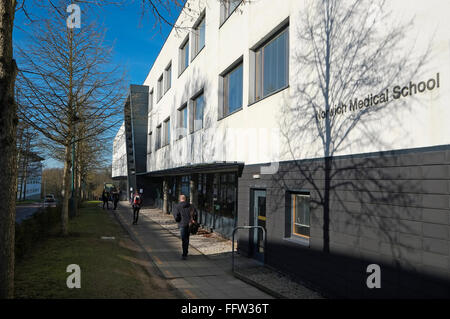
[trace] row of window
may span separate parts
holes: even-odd
[[[179,76],[187,68],[189,64],[205,46],[205,39],[206,31],[205,22],[206,18],[204,13],[193,27],[192,38],[188,35],[179,49]],[[157,102],[159,102],[164,95],[172,86],[172,62],[171,60],[157,81]],[[149,100],[149,112],[152,111],[154,94],[153,90],[151,90]],[[189,55],[191,56],[191,60],[189,60]],[[190,46],[190,39],[192,43]],[[190,51],[189,47],[193,49]]]
[[[26,181],[27,185],[37,184],[41,184],[41,179],[39,178],[35,179],[34,177],[33,179],[29,179]]]
[[[287,25],[253,51],[255,60],[253,88],[254,92],[253,102],[258,101],[288,86],[289,53],[288,46],[289,42],[288,29]],[[221,92],[219,102],[219,119],[229,115],[241,109],[243,105],[243,62],[241,58],[220,75],[220,80]],[[178,115],[176,126],[177,129],[176,140],[186,136],[189,127],[189,132],[192,133],[203,128],[203,119],[205,104],[203,90],[192,98],[189,103],[184,103],[178,110]],[[164,122],[156,127],[155,148],[157,150],[162,147],[170,144],[170,118],[167,118]],[[153,132],[151,132],[149,142],[151,154],[152,137]]]
[[[192,34],[186,37],[179,49],[179,70],[178,74],[181,75],[188,66],[205,46],[206,36],[206,23],[205,25],[206,17],[204,12],[194,25]],[[172,76],[172,62],[170,62],[157,81],[157,103],[161,99],[166,92],[171,88]],[[231,0],[221,3],[221,24],[223,24],[228,17],[233,13],[242,1],[243,0]],[[151,112],[153,101],[153,90],[151,92],[149,110]]]
[[[187,135],[188,125],[188,119],[190,123],[190,133],[192,133],[203,128],[203,112],[205,103],[203,90],[190,99],[189,106],[188,103],[183,104],[178,110],[178,119],[176,135],[176,139],[180,139]],[[156,127],[155,146],[155,151],[169,144],[171,140],[171,121],[169,117]],[[153,132],[150,132],[148,141],[150,153],[152,152],[152,147]],[[190,118],[187,117],[190,113]],[[188,108],[191,110],[188,112]]]

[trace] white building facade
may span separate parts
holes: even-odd
[[[42,164],[41,162],[43,159],[33,153],[30,153],[27,158],[27,164],[19,170],[18,175],[17,195],[16,196],[17,200],[32,200],[41,201],[42,175]]]
[[[328,107],[323,96],[326,75],[322,64],[311,63],[324,54],[323,48],[310,42],[305,20],[310,11],[310,26],[317,26],[318,17],[308,1],[290,0],[233,1],[225,5],[219,1],[188,1],[175,24],[179,26],[170,33],[142,86],[148,91],[148,108],[146,169],[135,171],[136,187],[148,189],[155,205],[169,213],[178,196],[184,192],[200,211],[200,221],[204,226],[229,237],[238,225],[262,226],[267,230],[267,248],[255,230],[239,236],[239,249],[334,295],[345,296],[449,296],[450,268],[450,126],[447,122],[450,117],[450,51],[447,14],[450,4],[439,1],[398,1],[386,3],[382,23],[371,28],[374,13],[361,10],[361,29],[371,30],[363,37],[355,36],[355,26],[336,25],[347,37],[335,33],[339,41],[331,42],[330,95]],[[383,264],[388,275],[383,290],[367,290],[365,267],[371,263]],[[401,32],[389,34],[399,38],[391,42],[378,35],[388,34],[396,26],[405,24],[412,22]],[[114,151],[113,174],[120,175],[124,165]],[[409,279],[417,275],[421,279],[414,284]],[[354,51],[356,45],[365,46],[366,50]],[[355,85],[355,90],[343,89],[344,85]],[[380,77],[367,76],[376,69]],[[365,60],[363,54],[374,58]]]

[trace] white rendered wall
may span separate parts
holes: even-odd
[[[112,178],[119,177],[127,177],[127,161],[126,146],[125,125],[123,122],[120,128],[114,139],[113,146],[112,174]]]
[[[179,48],[190,30],[172,30],[144,84],[154,90],[153,110],[149,116],[149,132],[153,131],[152,152],[147,158],[147,171],[155,171],[192,164],[207,163],[218,161],[237,161],[252,164],[307,158],[323,157],[323,147],[312,132],[286,137],[296,146],[294,151],[290,151],[284,137],[280,135],[284,118],[291,116],[283,111],[285,106],[297,103],[294,97],[299,78],[303,76],[296,71],[295,53],[302,49],[298,44],[296,32],[304,1],[296,0],[259,0],[240,6],[220,28],[220,10],[218,0],[200,1],[190,1],[194,18],[181,14],[178,21],[184,26],[192,26],[202,8],[206,8],[206,46],[182,74],[178,76]],[[414,26],[408,31],[405,51],[409,50],[415,42],[414,51],[418,54],[424,51],[431,39],[431,52],[420,76],[414,79],[418,82],[440,75],[440,88],[435,90],[399,100],[398,108],[395,101],[386,109],[379,120],[365,122],[355,128],[334,155],[340,155],[450,144],[449,106],[450,94],[450,44],[448,14],[450,10],[450,2],[438,0],[422,1],[395,0],[386,2],[393,11],[394,21],[386,21],[386,26],[393,22],[406,21],[414,16]],[[290,70],[288,88],[249,106],[250,49],[288,17],[289,19]],[[243,110],[218,121],[219,89],[219,75],[242,55],[243,59]],[[205,96],[204,129],[179,140],[175,139],[175,127],[177,123],[177,110],[203,87]],[[171,122],[171,144],[154,152],[156,126],[170,116]],[[157,80],[171,61],[172,65],[172,88],[157,102]],[[363,98],[369,94],[379,92],[359,92],[358,97]],[[405,102],[406,106],[400,107],[400,102]],[[399,82],[401,86],[410,84]]]

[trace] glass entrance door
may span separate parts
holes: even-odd
[[[266,190],[252,190],[252,206],[253,226],[262,226],[266,229]],[[261,229],[254,229],[252,238],[253,242],[252,244],[253,248],[253,253],[256,259],[262,260],[264,251],[263,233]]]

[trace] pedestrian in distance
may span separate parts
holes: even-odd
[[[130,188],[130,196],[129,201],[132,206],[134,193],[133,191],[133,188]]]
[[[119,201],[119,192],[116,190],[113,194],[113,198],[114,210],[118,209],[117,208],[117,205]]]
[[[102,194],[103,208],[104,210],[105,208],[105,203],[108,210],[109,209],[108,198],[108,192],[107,194],[106,190],[103,190]]]
[[[179,203],[175,207],[173,213],[175,220],[178,224],[180,230],[180,234],[182,241],[182,259],[186,260],[188,253],[189,244],[190,228],[191,225],[196,224],[195,220],[196,218],[195,213],[195,209],[190,203],[186,201],[186,195],[179,195]]]
[[[142,195],[140,194],[136,191],[133,196],[132,202],[133,212],[133,225],[136,225],[138,221],[139,215],[139,211],[141,207],[142,203]]]

